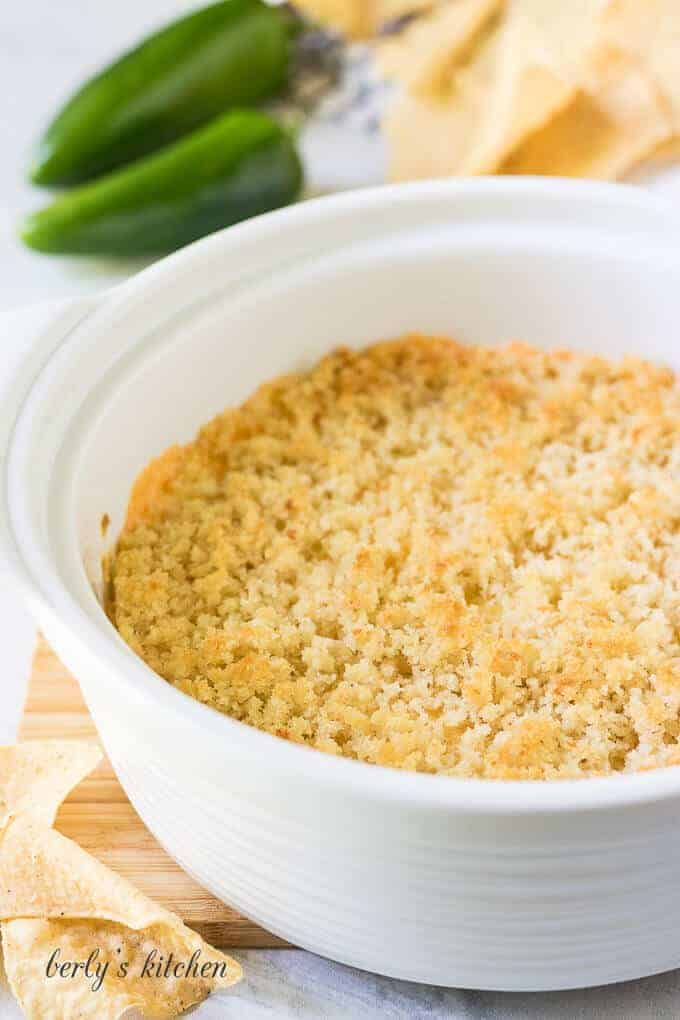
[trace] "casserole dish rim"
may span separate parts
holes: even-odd
[[[605,213],[624,209],[650,214],[650,228],[655,214],[666,224],[680,222],[671,204],[631,186],[541,178],[490,178],[443,182],[439,181],[367,189],[309,201],[256,219],[203,239],[141,272],[102,298],[72,306],[77,320],[64,327],[62,316],[46,331],[24,366],[23,380],[16,380],[15,408],[10,408],[2,443],[6,453],[0,481],[5,552],[14,576],[39,621],[46,618],[87,656],[95,659],[111,684],[119,684],[136,708],[163,711],[189,742],[199,736],[217,747],[227,738],[234,749],[268,760],[270,767],[301,776],[319,788],[331,787],[379,801],[402,802],[455,812],[516,814],[611,809],[670,799],[680,795],[680,765],[643,772],[568,780],[538,780],[516,781],[462,778],[404,771],[335,756],[287,741],[246,725],[199,702],[169,685],[124,644],[102,610],[100,625],[94,622],[48,562],[38,570],[29,562],[30,524],[22,518],[14,496],[22,469],[18,437],[22,421],[31,414],[31,402],[47,368],[64,346],[106,327],[99,322],[160,284],[167,287],[174,275],[196,272],[202,264],[228,249],[235,250],[244,237],[265,244],[267,234],[348,214],[358,216],[367,207],[393,209],[394,204],[452,200],[518,202],[534,200],[595,203]],[[680,232],[670,231],[649,250],[672,255],[672,241]]]

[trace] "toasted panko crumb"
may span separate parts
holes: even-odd
[[[310,371],[277,379],[259,389],[241,408],[224,411],[187,447],[171,449],[140,476],[112,567],[113,617],[124,640],[161,676],[196,699],[255,727],[319,750],[385,766],[464,777],[551,779],[636,771],[680,762],[680,385],[671,371],[629,357],[619,362],[563,351],[543,352],[519,343],[493,349],[462,346],[447,339],[412,336],[359,351],[337,349]]]

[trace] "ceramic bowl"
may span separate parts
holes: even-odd
[[[612,356],[633,352],[680,367],[680,269],[678,220],[670,207],[633,188],[532,179],[490,179],[384,188],[309,202],[217,234],[157,264],[100,300],[76,304],[59,314],[26,361],[3,405],[2,540],[7,559],[47,638],[79,680],[110,758],[134,806],[163,845],[207,889],[276,934],[302,947],[358,967],[415,981],[479,989],[527,990],[572,988],[633,978],[680,966],[680,768],[603,779],[530,783],[465,780],[406,773],[326,756],[251,729],[186,697],[158,677],[124,645],[101,608],[101,558],[120,528],[133,479],[146,463],[170,444],[189,440],[202,423],[270,377],[311,363],[338,343],[358,346],[413,330],[449,334],[466,342],[489,344],[520,338],[542,346],[566,345]],[[102,514],[112,522],[102,537]]]

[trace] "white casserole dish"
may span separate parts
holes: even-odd
[[[386,188],[307,203],[215,235],[149,269],[99,302],[77,304],[61,314],[34,350],[3,406],[2,535],[6,555],[47,639],[79,679],[109,755],[136,809],[170,853],[208,889],[275,933],[303,947],[358,967],[416,981],[480,989],[530,990],[578,987],[633,978],[680,966],[680,768],[630,776],[557,783],[498,783],[409,774],[343,760],[289,744],[215,713],[166,684],[124,645],[102,611],[100,558],[120,528],[132,482],[142,466],[171,443],[190,439],[202,423],[270,377],[310,362],[341,342],[359,345],[412,330],[444,332],[469,342],[494,343],[520,337],[538,345],[584,347],[614,356],[633,351],[680,367],[677,324],[680,319],[680,226],[669,206],[628,187],[529,179],[491,179]],[[105,511],[112,520],[106,540],[99,525]]]

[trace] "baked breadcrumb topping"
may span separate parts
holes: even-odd
[[[128,519],[112,564],[112,616],[124,640],[163,678],[198,700],[255,727],[326,752],[387,766],[464,777],[543,779],[591,776],[680,764],[680,386],[672,371],[629,357],[619,362],[564,351],[542,352],[520,343],[493,349],[462,346],[447,339],[411,336],[361,351],[336,350],[312,369],[265,384],[240,408],[224,411],[189,446],[172,448],[143,472],[132,493]]]

